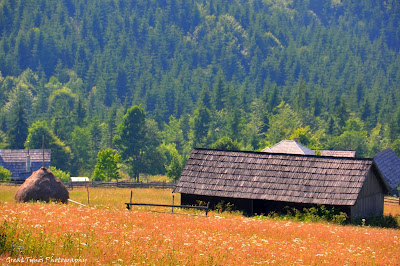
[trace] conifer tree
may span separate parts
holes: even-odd
[[[28,125],[26,119],[26,115],[23,102],[23,99],[19,99],[14,103],[15,107],[13,108],[13,112],[10,113],[10,117],[8,119],[8,129],[7,134],[9,146],[12,149],[24,149],[24,143],[28,135]]]
[[[225,107],[226,95],[226,85],[223,76],[222,70],[219,70],[219,71],[216,77],[216,81],[214,84],[213,89],[214,96],[213,94],[214,100],[214,106],[216,110],[221,110]]]

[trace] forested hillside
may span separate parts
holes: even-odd
[[[400,154],[400,2],[396,0],[378,1],[324,0],[56,0],[0,0],[0,148],[37,148],[41,146],[41,135],[46,134],[47,147],[52,149],[53,165],[72,174],[91,174],[96,163],[97,153],[108,148],[125,151],[122,130],[128,121],[128,109],[137,104],[136,114],[145,116],[142,128],[141,171],[154,174],[179,169],[193,146],[257,150],[289,138],[298,138],[302,144],[314,149],[354,149],[360,157],[368,157],[389,146]],[[130,175],[136,174],[132,167],[128,167]],[[122,156],[124,161],[133,159]]]

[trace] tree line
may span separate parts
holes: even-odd
[[[400,4],[396,1],[375,2],[296,0],[213,1],[201,0],[135,1],[117,0],[11,1],[5,0],[0,2],[0,147],[13,149],[41,147],[41,136],[46,135],[46,146],[52,149],[52,164],[74,175],[92,175],[100,152],[111,148],[121,156],[121,170],[136,178],[139,171],[154,174],[178,171],[193,147],[205,147],[258,150],[289,138],[298,138],[302,144],[314,149],[353,149],[362,157],[369,157],[388,146],[400,153],[400,90],[400,58],[399,54],[400,32]],[[141,109],[140,136],[124,135],[126,119],[132,107]],[[141,147],[139,154],[129,154],[135,147],[126,148],[130,142],[124,143],[129,138],[137,139]]]

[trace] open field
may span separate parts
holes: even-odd
[[[133,193],[132,201],[137,203],[156,202],[162,204],[172,204],[172,189],[141,189],[119,188],[89,188],[89,199],[90,207],[122,210],[126,208],[125,202],[129,202],[131,190]],[[70,199],[81,203],[87,205],[88,203],[87,189],[84,187],[77,187],[72,190],[69,190],[70,194]],[[0,186],[0,203],[5,201],[12,202],[14,201],[14,196],[19,186]],[[175,198],[175,204],[180,203],[180,194],[174,194]],[[69,204],[73,205],[75,204],[71,203]]]
[[[208,217],[149,212],[140,207],[128,212],[123,203],[129,201],[130,189],[89,189],[90,197],[90,207],[82,207],[72,204],[67,205],[36,203],[18,204],[13,202],[13,196],[17,187],[0,186],[0,233],[4,236],[0,242],[0,265],[14,260],[32,258],[49,262],[64,259],[83,259],[88,264],[100,263],[105,264],[115,263],[120,264],[141,263],[161,265],[170,264],[205,265],[285,263],[290,264],[379,264],[396,265],[400,260],[400,230],[350,226],[341,226],[324,223],[299,223],[288,221],[263,220],[252,218],[247,218],[237,214],[221,214],[213,212]],[[171,203],[171,190],[135,189],[133,197],[133,202]],[[87,204],[87,196],[85,187],[70,192],[71,199]],[[393,215],[400,213],[400,206],[391,205],[389,209]],[[180,202],[176,195],[176,204]]]

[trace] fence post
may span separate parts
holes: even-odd
[[[173,212],[174,208],[174,206],[173,208],[174,202],[174,193],[172,196],[172,214],[174,211]]]
[[[130,202],[131,204],[132,202],[132,194],[133,194],[131,189]]]
[[[127,209],[130,210],[131,209],[131,205],[129,205],[132,204],[132,191],[131,189],[130,202],[130,204],[129,204],[125,204],[127,205]]]
[[[90,205],[89,198],[89,188],[88,190],[89,186],[90,185],[86,184],[87,192],[88,206]]]

